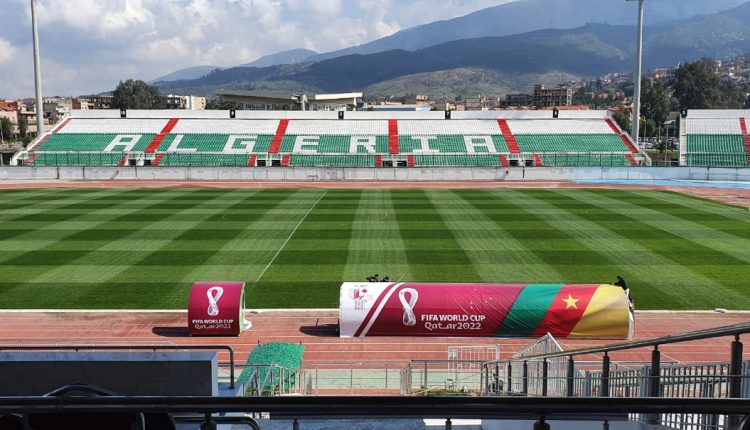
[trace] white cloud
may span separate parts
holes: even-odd
[[[111,90],[120,80],[131,78],[151,79],[184,67],[209,64],[226,67],[248,62],[267,54],[300,47],[325,52],[363,43],[392,34],[406,27],[460,15],[509,0],[331,0],[37,0],[45,93],[65,95]],[[30,50],[31,36],[28,0],[7,0],[0,21],[0,98],[33,95],[33,69]]]
[[[11,61],[15,57],[16,49],[6,40],[0,37],[0,64],[7,63]]]

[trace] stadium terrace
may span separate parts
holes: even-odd
[[[440,166],[473,167],[548,166],[634,166],[651,165],[648,156],[637,148],[606,111],[372,113],[368,112],[264,112],[229,111],[197,112],[160,111],[76,111],[72,116],[62,121],[27,150],[16,155],[14,164],[36,166],[178,166],[321,167],[423,167]]]

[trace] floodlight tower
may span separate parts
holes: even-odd
[[[36,0],[31,0],[32,29],[33,35],[33,49],[34,59],[35,81],[36,105],[37,129],[37,138],[41,137],[44,132],[44,116],[41,83],[41,71],[40,56],[38,34],[38,27],[36,15]]]
[[[637,39],[636,67],[634,74],[634,87],[633,108],[631,126],[631,138],[637,146],[640,127],[641,87],[642,62],[643,40],[644,0],[625,0],[628,1],[638,1],[638,16]]]

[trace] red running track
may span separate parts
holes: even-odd
[[[321,363],[344,362],[370,362],[402,364],[409,360],[447,359],[448,346],[485,345],[500,345],[501,358],[508,358],[522,347],[531,343],[533,339],[483,338],[404,338],[378,337],[347,339],[337,338],[335,329],[339,313],[334,310],[314,311],[268,311],[257,313],[248,311],[246,318],[252,322],[252,328],[235,338],[192,338],[187,335],[187,312],[130,312],[0,311],[0,346],[19,345],[144,345],[163,344],[186,345],[230,345],[235,349],[238,363],[244,363],[251,349],[259,343],[276,342],[302,343],[305,347],[304,362],[306,367]],[[635,339],[657,337],[700,329],[750,322],[750,313],[740,312],[723,314],[703,312],[636,312]],[[732,337],[661,346],[662,362],[716,362],[729,360]],[[610,353],[612,361],[649,361],[650,349],[642,348],[635,350]],[[620,341],[564,340],[559,341],[566,350],[618,342]],[[745,348],[745,359],[750,359],[750,348]],[[586,361],[595,357],[581,357]]]

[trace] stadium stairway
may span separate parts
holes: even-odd
[[[388,120],[388,128],[389,136],[388,134],[389,152],[391,155],[395,155],[399,154],[399,144],[398,121],[396,120]]]
[[[274,136],[271,144],[269,148],[269,154],[279,154],[281,146],[289,124],[289,119],[281,119],[279,123],[277,130]]]
[[[166,137],[178,123],[179,119],[171,118],[167,123],[161,131],[161,132],[156,135],[152,141],[147,147],[144,152],[147,153],[156,153],[157,150]]]
[[[634,155],[639,153],[638,149],[634,146],[628,136],[623,133],[610,118],[607,118],[606,121],[615,134],[616,134],[621,138],[623,142]],[[632,165],[637,166],[637,163]]]
[[[740,123],[745,151],[747,159],[748,166],[750,166],[750,136],[747,129],[746,119],[744,117],[740,119]]]
[[[513,154],[520,154],[520,149],[516,140],[507,123],[506,119],[498,119],[498,124],[509,149]]]

